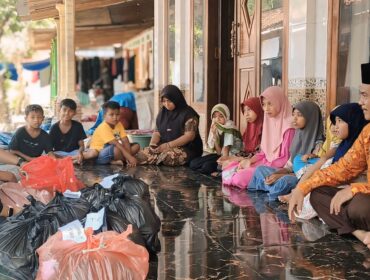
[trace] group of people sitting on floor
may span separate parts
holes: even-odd
[[[363,64],[359,103],[352,103],[340,105],[330,112],[327,123],[325,136],[321,111],[318,105],[311,101],[302,101],[292,106],[281,88],[275,86],[267,88],[259,97],[249,98],[240,106],[247,122],[247,127],[242,136],[230,117],[230,111],[225,104],[217,104],[211,111],[212,122],[208,136],[206,155],[203,155],[203,146],[199,131],[199,116],[195,110],[188,105],[182,93],[176,86],[168,85],[162,90],[161,99],[162,107],[156,119],[156,129],[151,139],[149,146],[141,150],[138,144],[129,142],[124,126],[120,122],[120,104],[111,100],[103,104],[103,122],[97,127],[92,136],[89,148],[85,149],[84,141],[86,135],[80,122],[72,120],[76,112],[76,103],[70,99],[62,100],[60,108],[60,120],[51,127],[49,135],[40,128],[44,118],[42,106],[36,105],[28,105],[25,111],[26,126],[19,128],[13,137],[9,146],[10,152],[0,151],[0,158],[3,163],[21,165],[45,153],[52,157],[71,156],[78,164],[86,160],[94,160],[96,164],[126,163],[128,167],[145,164],[175,166],[188,165],[194,170],[215,176],[221,174],[223,183],[243,190],[267,192],[270,200],[279,200],[289,204],[288,215],[293,222],[297,218],[311,218],[317,215],[331,228],[337,230],[339,234],[352,234],[370,248],[370,188],[367,176],[370,170],[370,84],[370,64]],[[5,170],[0,172],[0,181],[15,181],[17,177]]]

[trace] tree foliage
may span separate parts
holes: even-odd
[[[1,0],[0,3],[0,38],[5,35],[8,35],[22,30],[25,26],[25,25],[22,21],[21,23],[19,16],[17,15],[16,8],[16,0]]]

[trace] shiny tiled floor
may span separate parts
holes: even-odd
[[[191,171],[187,168],[175,168],[147,166],[121,170],[117,167],[109,166],[98,167],[86,165],[78,171],[78,175],[86,184],[91,185],[105,176],[120,172],[128,173],[145,181],[150,187],[153,205],[162,222],[160,236],[162,250],[157,256],[152,258],[148,279],[370,279],[370,251],[358,241],[350,237],[343,238],[329,232],[324,225],[316,219],[290,224],[286,212],[286,206],[278,203],[269,203],[264,193],[239,193],[232,189],[222,188],[220,181]]]

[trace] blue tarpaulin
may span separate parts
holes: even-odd
[[[0,63],[0,71],[4,69],[4,68],[7,69],[7,74],[8,74],[7,78],[8,78],[15,81],[18,80],[18,75],[15,67],[14,64],[6,64]]]
[[[31,71],[40,71],[44,69],[50,65],[50,60],[49,58],[41,61],[22,63],[24,69]]]
[[[44,69],[49,66],[50,66],[50,60],[49,58],[41,61],[32,62],[22,63],[23,68],[30,71],[40,71]],[[6,67],[9,73],[9,78],[12,80],[16,80],[18,79],[18,75],[15,67],[13,63],[0,63],[0,70],[2,70]]]

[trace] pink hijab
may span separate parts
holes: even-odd
[[[264,117],[262,137],[261,144],[261,149],[264,153],[267,160],[271,162],[279,156],[280,150],[280,146],[283,141],[284,134],[288,129],[292,128],[292,107],[287,97],[281,88],[276,86],[273,86],[268,88],[264,91],[260,97],[262,103],[262,97],[268,99],[274,106],[277,109],[278,113],[274,118],[268,117],[266,114]]]
[[[257,97],[253,97],[245,100],[241,105],[242,112],[244,113],[244,106],[246,106],[253,110],[257,116],[257,118],[253,123],[248,123],[243,135],[244,151],[250,153],[255,152],[261,142],[262,129],[263,125],[264,113],[262,108],[260,99]]]

